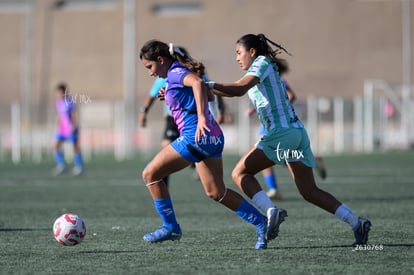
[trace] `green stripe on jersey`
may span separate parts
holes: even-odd
[[[246,74],[256,76],[260,80],[258,84],[251,88],[248,92],[249,97],[253,104],[260,120],[266,131],[267,132],[274,129],[283,128],[303,128],[303,125],[296,115],[293,107],[289,101],[285,88],[281,81],[276,65],[272,64],[270,60],[264,56],[258,56],[249,68]]]

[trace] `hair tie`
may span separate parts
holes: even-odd
[[[180,56],[185,57],[185,55],[178,47],[174,46],[174,44],[173,43],[169,43],[169,52],[172,57],[175,57],[175,55],[177,52]]]

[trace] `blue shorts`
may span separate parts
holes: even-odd
[[[286,129],[281,129],[273,130],[263,136],[255,145],[255,147],[263,151],[267,157],[276,164],[282,165],[286,162],[295,162],[299,161],[309,167],[315,167],[316,164],[315,159],[310,146],[310,142],[306,130],[303,128],[288,128]]]
[[[79,129],[75,129],[69,136],[66,136],[61,133],[57,132],[55,135],[55,140],[60,142],[67,141],[75,143],[77,143],[79,139]]]
[[[175,140],[170,144],[183,158],[190,162],[199,162],[207,158],[215,158],[222,157],[222,153],[224,146],[224,135],[215,136],[211,136],[207,133],[207,137],[202,137],[200,141],[196,142],[194,136],[181,136]]]

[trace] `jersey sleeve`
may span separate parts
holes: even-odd
[[[267,75],[266,73],[267,73],[269,65],[271,65],[268,59],[264,56],[258,56],[253,62],[249,68],[246,74],[247,75],[251,75],[255,76],[260,79],[260,83]]]
[[[182,88],[184,87],[183,80],[186,75],[190,73],[190,71],[189,70],[185,68],[180,66],[176,66],[175,68],[171,69],[168,73],[167,77],[168,81],[168,88],[171,89],[178,88]]]

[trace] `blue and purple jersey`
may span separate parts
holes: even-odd
[[[177,61],[175,61],[171,66],[167,74],[167,86],[165,94],[165,100],[171,111],[175,122],[181,135],[194,136],[197,128],[198,119],[197,114],[196,103],[193,92],[191,87],[184,86],[183,81],[184,77],[191,72]],[[214,119],[208,107],[208,103],[207,94],[205,94],[205,114],[207,121],[207,125],[210,129],[210,136],[218,136],[222,134],[222,132],[219,126]]]
[[[63,136],[65,137],[69,137],[75,129],[76,126],[72,124],[72,112],[75,110],[76,106],[72,99],[69,97],[63,97],[65,98],[58,99],[56,102],[56,108],[58,116],[58,133]]]

